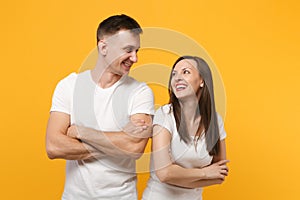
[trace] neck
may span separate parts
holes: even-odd
[[[187,100],[183,100],[179,101],[180,103],[182,114],[183,114],[185,119],[187,123],[192,123],[198,121],[200,116],[200,110],[198,103],[198,99],[193,97],[194,98],[190,98]]]
[[[118,81],[121,77],[122,76],[112,73],[109,69],[109,65],[108,65],[100,59],[98,59],[96,65],[91,71],[91,75],[93,80],[99,87],[103,88],[107,88],[111,86]]]

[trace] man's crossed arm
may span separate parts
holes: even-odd
[[[136,114],[131,116],[131,121],[124,127],[123,131],[117,132],[105,132],[85,127],[73,125],[70,124],[70,115],[60,112],[51,112],[47,127],[46,140],[46,148],[48,156],[51,159],[61,158],[68,160],[82,160],[100,157],[104,155],[108,155],[116,157],[121,156],[128,156],[137,159],[143,154],[145,147],[152,132],[152,119],[151,115],[143,114]]]

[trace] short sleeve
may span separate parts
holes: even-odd
[[[137,89],[133,98],[132,104],[132,108],[130,112],[130,115],[141,113],[150,114],[150,115],[154,115],[154,99],[152,90],[144,83]]]
[[[76,78],[76,74],[74,72],[67,77],[61,80],[57,85],[54,92],[52,99],[52,105],[50,111],[50,112],[55,111],[62,112],[68,114],[72,113],[71,112],[71,102],[73,89],[72,86],[72,81]]]
[[[158,125],[162,127],[167,129],[172,135],[174,131],[174,125],[172,117],[172,113],[170,111],[170,105],[166,105],[157,109],[155,113],[153,121],[153,125]]]
[[[220,136],[220,140],[221,140],[225,139],[227,135],[225,129],[224,128],[224,124],[222,118],[218,113],[217,115],[219,128]]]

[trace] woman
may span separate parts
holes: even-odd
[[[173,66],[169,82],[169,91],[170,99],[169,104],[163,106],[157,110],[154,118],[153,129],[151,167],[151,175],[143,195],[143,200],[165,200],[169,199],[176,200],[182,199],[187,200],[202,199],[202,187],[222,183],[228,174],[228,170],[226,156],[225,139],[226,135],[221,117],[217,115],[215,107],[212,76],[209,67],[205,61],[199,57],[187,56],[183,56],[178,59]]]

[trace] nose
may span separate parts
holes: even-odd
[[[181,80],[183,80],[182,75],[178,73],[175,73],[172,78],[174,79],[172,80],[175,80],[177,82]]]
[[[138,61],[137,52],[133,51],[130,56],[130,60],[134,63],[136,63]]]

